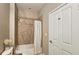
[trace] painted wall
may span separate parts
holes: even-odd
[[[7,3],[0,3],[0,54],[2,52],[4,48],[3,47],[3,40],[9,38],[9,10],[10,12],[9,8],[9,4]]]
[[[53,10],[58,6],[61,5],[56,3],[54,4],[46,4],[42,10],[41,11],[39,15],[39,17],[42,16],[43,28],[43,41],[42,39],[43,43],[42,46],[43,44],[43,53],[48,54],[48,13]]]

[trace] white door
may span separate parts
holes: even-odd
[[[49,27],[48,25],[49,29],[48,28],[49,32],[48,35],[49,33],[49,54],[52,55],[53,53],[53,49],[52,51],[53,47],[53,43],[52,45],[53,41],[52,43],[53,37],[53,17],[51,17],[55,15],[51,14],[53,13],[49,14],[49,22],[48,20],[49,24]]]
[[[60,37],[57,35],[62,33],[60,33],[61,31],[61,27],[59,29],[58,25],[59,26],[59,19],[61,18],[61,14],[60,10],[54,13],[51,13],[49,16],[49,54],[61,54],[61,37]],[[60,22],[60,27],[61,25],[61,24]],[[61,19],[60,21],[61,22]]]
[[[62,44],[61,40],[62,42],[62,16],[61,9],[60,9],[54,13],[53,22],[53,30],[54,28],[53,33],[53,46],[54,44],[53,49],[53,54],[59,54],[57,55],[62,54],[62,47],[61,42]]]
[[[71,11],[72,13],[71,6],[69,5],[65,5],[67,6],[62,7],[62,10],[61,8],[53,13],[52,12],[49,16],[49,42],[51,42],[51,44],[49,44],[49,54],[53,54],[56,55],[59,54],[57,55],[62,54],[72,54],[72,45],[71,32],[71,24],[72,26],[71,21],[71,13],[72,15]]]
[[[64,6],[62,10],[62,20],[63,18],[62,25],[62,48],[63,46],[62,51],[63,51],[69,54],[72,54],[72,32],[71,34],[72,31],[71,30],[72,26],[71,28],[72,22],[71,24],[72,20],[71,22],[72,18],[71,19],[72,15],[72,8],[70,4],[65,6]],[[63,52],[63,54],[64,54],[64,53]]]

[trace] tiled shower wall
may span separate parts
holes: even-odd
[[[34,20],[28,19],[19,19],[18,24],[18,44],[20,45],[25,44],[29,44],[34,43]]]

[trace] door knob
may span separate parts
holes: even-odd
[[[58,18],[59,21],[61,18]]]
[[[48,41],[52,44],[52,40]]]

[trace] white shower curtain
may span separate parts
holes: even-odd
[[[41,47],[41,21],[39,21],[35,20],[34,25],[35,29],[34,27],[34,41],[35,53],[36,54],[40,51]]]

